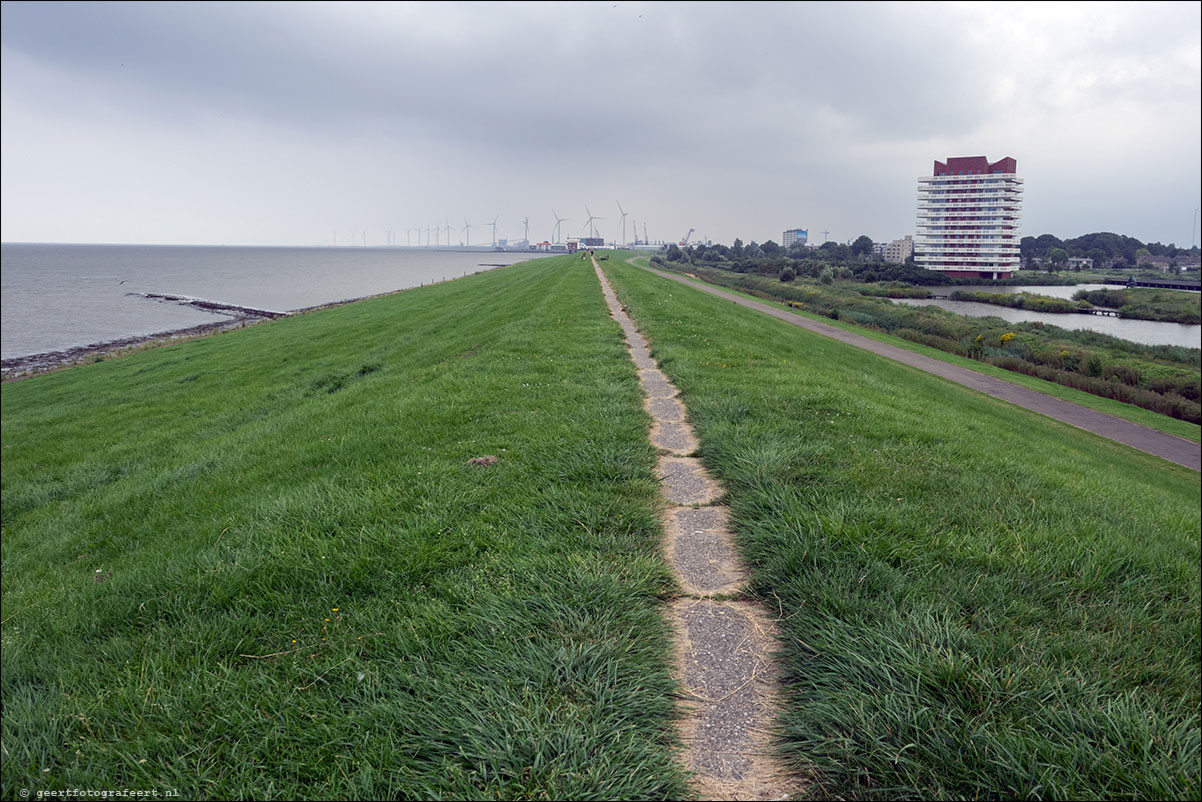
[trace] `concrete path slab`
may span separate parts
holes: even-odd
[[[677,508],[669,511],[666,523],[666,554],[686,592],[695,596],[731,595],[740,592],[746,580],[746,573],[742,567],[728,527],[728,513],[725,507]]]
[[[659,449],[675,456],[688,456],[693,454],[698,450],[699,445],[691,429],[687,423],[666,423],[654,422],[649,439]]]
[[[685,415],[685,410],[682,404],[673,398],[653,397],[647,400],[646,405],[653,418],[657,421],[667,423],[680,423],[684,421]]]
[[[667,379],[665,375],[657,369],[641,369],[640,374],[640,381],[646,394],[650,398],[670,398],[677,395],[677,390]]]
[[[785,799],[801,790],[800,784],[781,770],[773,754],[771,723],[774,719],[774,669],[771,652],[774,635],[772,624],[755,605],[744,602],[712,602],[704,600],[680,600],[674,606],[674,612],[683,625],[678,644],[678,658],[682,666],[686,704],[695,714],[683,736],[689,745],[690,768],[697,774],[703,798],[741,800]]]
[[[711,504],[719,500],[724,493],[720,485],[709,477],[697,458],[661,456],[659,460],[658,471],[664,497],[670,505],[687,506]]]

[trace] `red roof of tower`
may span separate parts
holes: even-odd
[[[1017,173],[1016,160],[1011,157],[1005,157],[991,164],[985,156],[976,156],[972,157],[951,157],[946,162],[934,161],[933,175],[937,176],[942,173],[950,175],[965,174],[1006,173]]]

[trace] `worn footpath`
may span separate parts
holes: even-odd
[[[704,799],[757,800],[786,799],[803,788],[783,770],[774,754],[772,734],[779,680],[773,655],[774,633],[772,618],[757,604],[740,599],[746,578],[729,530],[727,508],[719,503],[725,493],[693,455],[698,446],[676,389],[651,357],[649,347],[619,302],[595,259],[593,263],[612,315],[622,327],[646,397],[645,405],[653,420],[650,440],[660,451],[658,471],[664,503],[665,555],[675,572],[684,594],[670,606],[669,614],[676,638],[677,672],[684,696],[681,729],[686,767],[693,775],[697,793]]]

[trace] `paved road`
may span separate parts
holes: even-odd
[[[659,276],[734,302],[813,332],[925,371],[989,395],[1197,471],[1202,471],[1202,448],[1199,444],[1140,425],[961,367],[934,359],[831,326],[796,314],[776,306],[756,301],[677,275],[650,268],[644,268]]]

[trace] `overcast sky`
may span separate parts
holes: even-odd
[[[7,241],[307,245],[356,244],[416,243],[413,228],[451,224],[453,241],[489,242],[495,217],[498,237],[521,238],[528,217],[531,240],[549,239],[558,212],[564,237],[584,231],[587,205],[606,239],[621,238],[618,203],[627,210],[627,239],[645,228],[652,240],[679,240],[689,228],[716,242],[776,240],[787,227],[809,228],[811,243],[867,235],[879,241],[914,233],[918,178],[947,156],[1014,157],[1025,183],[1023,235],[1113,232],[1189,247],[1202,174],[1202,3],[629,3],[596,3],[2,3],[2,240]]]

